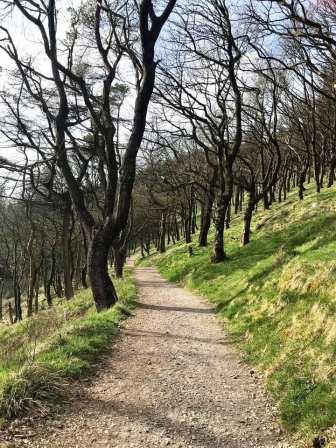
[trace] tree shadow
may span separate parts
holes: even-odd
[[[253,425],[248,429],[244,423],[243,430],[245,442],[241,439],[242,431],[239,427],[239,418],[229,426],[230,431],[223,434],[216,434],[208,427],[204,424],[207,420],[208,415],[197,424],[194,420],[189,424],[188,422],[175,420],[166,413],[159,409],[158,402],[152,405],[129,403],[124,400],[110,399],[104,400],[88,397],[88,408],[94,407],[103,411],[105,415],[113,417],[127,417],[128,421],[135,421],[145,426],[147,430],[158,431],[164,436],[176,441],[177,437],[184,440],[188,445],[192,442],[192,447],[207,448],[242,448],[251,446],[251,438],[255,439],[256,434]],[[277,439],[265,434],[258,433],[258,440],[257,444],[258,448],[266,447],[270,438]]]
[[[183,341],[195,342],[208,344],[213,345],[232,345],[242,340],[237,338],[224,339],[226,340],[215,338],[203,338],[191,336],[186,336],[168,332],[160,332],[147,330],[135,329],[134,330],[128,329],[123,330],[123,334],[128,336],[137,338],[141,337],[154,338],[154,339],[158,338],[171,339]]]
[[[144,280],[136,279],[136,283],[138,287],[144,288],[149,287],[147,288],[157,287],[171,289],[175,289],[179,288],[179,286],[171,283],[168,283],[162,279],[160,280]],[[157,271],[154,272],[157,273]]]
[[[265,261],[276,254],[281,250],[279,257],[262,270],[254,275],[248,278],[249,285],[262,284],[269,275],[275,270],[279,270],[291,259],[302,253],[298,252],[297,248],[303,245],[318,239],[309,249],[309,251],[315,251],[335,241],[332,229],[336,230],[336,215],[327,216],[323,215],[318,215],[313,218],[309,217],[309,222],[304,223],[300,222],[296,222],[287,226],[286,229],[281,229],[271,233],[256,232],[256,239],[244,247],[235,246],[230,252],[227,260],[215,265],[203,264],[194,268],[189,274],[194,284],[199,285],[206,281],[210,281],[214,279],[218,276],[223,276],[225,282],[225,276],[231,276],[237,271],[248,271],[260,262]]]
[[[214,315],[215,313],[216,312],[212,309],[206,308],[198,308],[182,307],[170,306],[156,305],[148,304],[141,302],[137,302],[137,308],[139,308],[151,310],[155,311],[174,312],[184,312],[188,313],[201,314]]]

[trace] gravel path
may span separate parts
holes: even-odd
[[[127,448],[189,447],[198,448],[246,448],[250,447],[271,448],[287,446],[281,441],[282,437],[274,415],[272,404],[264,392],[261,380],[255,372],[244,363],[221,328],[209,305],[193,294],[164,280],[154,268],[135,269],[135,275],[139,290],[140,305],[134,317],[125,322],[120,335],[98,376],[84,388],[72,406],[72,411],[61,417],[36,437],[27,442],[27,446],[57,448],[61,447],[74,448],[100,447]]]

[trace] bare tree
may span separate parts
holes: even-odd
[[[233,189],[233,167],[240,149],[243,134],[242,123],[242,94],[244,87],[239,75],[239,70],[246,42],[244,38],[238,35],[231,20],[229,10],[224,0],[212,0],[208,2],[200,1],[181,8],[175,32],[171,38],[178,42],[177,54],[173,63],[170,59],[162,75],[158,93],[164,100],[164,107],[170,108],[183,118],[175,119],[175,126],[184,128],[184,133],[193,139],[204,152],[207,162],[213,173],[216,182],[215,209],[215,235],[212,260],[216,263],[225,259],[224,239],[225,219],[230,206]],[[172,64],[176,67],[175,72],[167,68]]]
[[[78,14],[72,11],[71,32],[63,49],[59,49],[63,44],[57,24],[58,17],[55,0],[49,0],[47,4],[30,0],[13,0],[14,7],[40,36],[45,56],[49,63],[51,73],[43,73],[31,60],[21,56],[8,27],[0,27],[3,34],[1,48],[16,64],[16,75],[21,77],[22,83],[17,101],[23,107],[24,97],[29,97],[42,111],[46,124],[42,133],[32,141],[26,134],[27,143],[48,163],[50,159],[56,160],[56,166],[66,184],[76,212],[84,227],[89,241],[88,258],[88,273],[97,311],[112,306],[117,300],[116,292],[108,273],[107,263],[110,247],[127,225],[135,174],[137,156],[145,128],[147,111],[154,86],[157,63],[155,59],[155,46],[163,27],[174,7],[176,0],[169,0],[158,16],[151,0],[142,0],[139,5],[135,2],[114,2],[98,1],[93,11],[88,10],[91,20],[95,54],[89,56],[100,62],[91,65],[101,67],[98,74],[101,95],[93,95],[92,80],[82,70],[86,62],[82,60],[80,65],[75,65],[77,45],[80,34]],[[137,80],[132,125],[122,158],[120,166],[115,142],[117,130],[116,121],[111,109],[111,94],[120,72],[122,62],[133,66]],[[99,180],[101,203],[100,219],[91,211],[81,184],[91,163],[96,163]],[[88,130],[93,135],[92,158],[83,151],[76,134],[89,117],[92,124]],[[30,124],[20,116],[19,129],[24,133]],[[41,150],[37,138],[43,141],[45,150]]]

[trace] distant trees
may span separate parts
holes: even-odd
[[[84,2],[81,6],[57,10],[55,1],[3,0],[0,4],[3,10],[0,45],[9,81],[1,93],[2,111],[0,131],[4,146],[11,148],[17,157],[0,158],[1,174],[5,172],[6,186],[2,195],[16,200],[4,199],[1,226],[0,297],[13,296],[13,320],[22,318],[21,301],[24,296],[29,316],[39,308],[38,292],[43,287],[46,303],[51,306],[54,295],[72,298],[75,288],[91,286],[97,310],[108,308],[116,302],[117,298],[107,267],[113,264],[116,277],[122,277],[127,254],[138,247],[143,257],[154,250],[164,253],[168,244],[184,240],[189,246],[196,238],[200,247],[208,246],[210,228],[215,229],[211,241],[213,263],[223,262],[227,255],[225,233],[234,214],[243,214],[242,245],[250,243],[253,214],[262,206],[267,210],[276,201],[284,201],[291,189],[296,188],[303,201],[307,182],[315,182],[317,192],[334,184],[336,165],[336,81],[335,66],[336,44],[334,33],[336,14],[332,2],[323,1],[318,8],[309,0],[279,1],[246,1],[239,10],[224,0],[198,0],[190,4],[173,0],[112,1]],[[17,41],[11,17],[22,19],[38,43],[27,51]],[[24,223],[24,232],[17,223]]]
[[[232,206],[235,213],[243,210],[244,224],[241,241],[244,246],[250,242],[252,216],[260,201],[267,210],[275,200],[285,200],[290,189],[297,188],[300,199],[304,197],[305,183],[314,179],[318,193],[325,185],[332,186],[335,179],[335,98],[336,86],[334,70],[335,42],[330,30],[335,24],[335,9],[326,2],[317,8],[309,1],[249,2],[246,9],[239,15],[240,30],[236,29],[236,13],[226,1],[213,1],[178,7],[175,26],[166,42],[167,48],[165,63],[161,67],[156,95],[162,109],[157,108],[159,134],[174,135],[174,139],[156,142],[157,149],[164,146],[181,168],[183,155],[189,154],[189,169],[185,178],[175,169],[175,186],[187,182],[192,186],[199,209],[199,245],[207,245],[207,235],[212,222],[215,229],[213,262],[225,259],[224,231],[230,222]],[[162,205],[175,203],[175,209],[179,202],[170,195]],[[278,39],[277,47],[270,45],[273,38]],[[202,167],[192,170],[200,159]],[[165,163],[155,169],[166,171]],[[184,201],[184,209],[189,210],[188,201]],[[194,151],[188,151],[192,141]],[[178,217],[181,226],[184,218]]]
[[[231,19],[230,12],[225,2],[221,0],[199,1],[189,6],[181,6],[178,10],[178,20],[174,31],[178,48],[167,61],[161,72],[158,94],[163,100],[163,107],[169,108],[181,116],[182,132],[192,139],[203,152],[211,173],[212,180],[208,186],[209,197],[207,203],[207,208],[215,204],[215,236],[213,248],[213,261],[217,262],[225,260],[224,234],[225,222],[233,192],[233,173],[234,165],[242,143],[242,95],[244,86],[240,74],[241,61],[245,50],[245,39],[239,35]],[[211,198],[214,191],[210,186],[216,182],[215,196]],[[176,70],[169,70],[172,64]]]
[[[4,92],[3,99],[15,120],[18,138],[3,130],[5,137],[19,145],[29,147],[45,164],[50,176],[56,171],[61,180],[65,184],[75,211],[83,226],[88,243],[87,269],[96,306],[98,310],[112,306],[118,299],[107,269],[109,250],[127,227],[136,167],[136,160],[145,128],[147,111],[153,90],[157,63],[155,59],[155,46],[163,27],[174,7],[176,0],[165,1],[163,9],[158,16],[151,0],[142,0],[139,5],[135,2],[98,2],[93,9],[89,3],[78,10],[70,10],[70,28],[64,40],[56,23],[60,20],[54,0],[39,3],[29,0],[14,0],[13,5],[14,13],[19,12],[41,41],[44,54],[44,63],[48,64],[51,70],[42,70],[43,66],[33,63],[33,59],[22,56],[12,36],[10,26],[2,26],[1,50],[16,64],[15,77],[19,80],[16,93],[10,97]],[[135,99],[132,114],[132,124],[122,156],[116,143],[118,136],[118,123],[113,109],[121,64],[127,64],[133,71],[136,78]],[[85,182],[90,175],[90,169],[98,170],[94,173],[98,195],[97,213],[93,213],[90,204],[86,197]],[[39,116],[40,122],[39,128],[27,118],[27,113],[32,106]],[[85,131],[91,135],[91,142],[87,143],[82,139]],[[83,57],[82,51],[84,45],[88,57]],[[44,184],[48,189],[50,179]],[[117,107],[117,115],[121,110]],[[115,249],[120,246],[116,242]]]

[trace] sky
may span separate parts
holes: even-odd
[[[48,59],[44,54],[41,38],[35,27],[26,20],[19,11],[15,11],[7,15],[2,25],[9,29],[18,50],[19,55],[31,58],[36,67],[47,76],[51,75],[50,63]],[[67,8],[74,3],[66,0],[62,0],[57,4],[61,4],[58,17],[58,36],[60,41],[64,39],[69,26],[69,14]],[[1,69],[0,84],[0,89],[8,89],[9,80],[8,69],[12,69],[16,66],[5,53],[1,50],[0,65]],[[121,81],[128,84],[132,90],[134,83],[134,77],[130,62],[123,61],[120,65],[120,73]],[[6,144],[4,137],[0,138],[0,154],[14,160],[22,159],[22,156],[13,148],[11,149],[5,148]],[[124,117],[129,117],[133,107],[134,101],[134,91],[131,90],[125,102],[121,114]],[[5,109],[0,105],[0,114]],[[122,131],[121,135],[126,135],[126,131]],[[0,33],[0,37],[4,36],[4,32]],[[76,0],[77,4],[81,3]],[[62,51],[59,51],[60,56]]]

